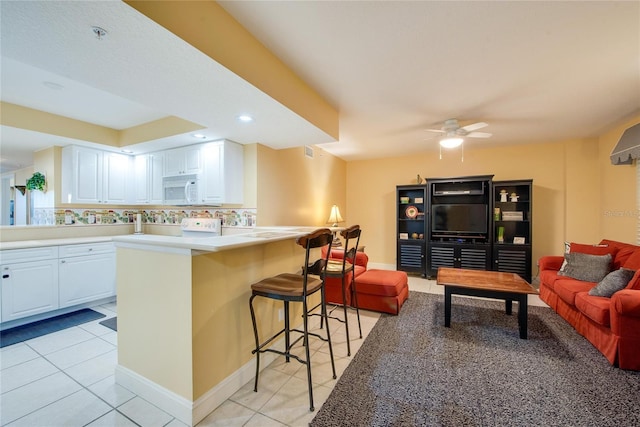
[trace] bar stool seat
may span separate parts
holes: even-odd
[[[256,347],[251,353],[256,355],[256,373],[253,391],[257,392],[260,367],[260,353],[271,352],[284,356],[288,363],[291,357],[306,365],[307,373],[310,411],[314,411],[312,379],[311,374],[311,360],[309,346],[309,337],[313,336],[328,343],[334,379],[337,378],[327,314],[324,281],[323,277],[328,263],[328,254],[318,271],[311,271],[309,264],[310,249],[331,245],[333,234],[327,228],[318,230],[298,238],[296,243],[305,248],[305,263],[301,274],[284,273],[261,280],[251,285],[252,293],[249,302]],[[253,301],[257,296],[284,301],[284,327],[272,336],[261,343],[259,338],[255,311],[253,305]],[[313,310],[319,306],[322,318],[327,325],[326,330],[326,337],[308,331],[308,318]],[[302,302],[303,330],[292,329],[290,325],[289,302]],[[307,298],[320,291],[321,296],[320,304],[309,310]],[[283,333],[285,340],[285,347],[283,351],[268,346]],[[305,357],[299,357],[290,351],[301,339],[305,348]],[[291,342],[290,332],[296,332],[301,334],[295,341]]]

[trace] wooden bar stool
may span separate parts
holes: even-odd
[[[355,280],[355,259],[361,233],[360,225],[353,225],[341,231],[340,233],[344,240],[343,253],[341,259],[333,257],[330,253],[325,275],[325,286],[329,286],[334,284],[332,279],[339,279],[342,293],[342,302],[344,317],[342,318],[331,316],[330,317],[344,323],[347,337],[347,356],[351,355],[350,347],[349,324],[347,314],[347,308],[350,300],[353,300],[353,306],[356,311],[358,323],[360,338],[362,338],[362,334]],[[347,289],[350,289],[351,294],[347,299]]]
[[[310,411],[314,411],[309,343],[308,338],[312,336],[328,342],[334,379],[337,379],[328,322],[326,330],[326,338],[308,331],[308,320],[309,314],[307,298],[320,290],[321,296],[320,306],[322,318],[327,321],[324,280],[312,274],[308,267],[303,267],[302,274],[283,273],[276,276],[267,278],[251,285],[252,295],[249,301],[256,346],[252,353],[256,355],[256,371],[254,387],[254,391],[257,392],[260,364],[260,353],[271,352],[285,356],[287,363],[292,358],[306,365],[307,371]],[[252,302],[258,296],[284,301],[284,328],[265,341],[260,343],[254,310]],[[310,249],[319,248],[331,244],[333,236],[330,230],[325,228],[317,230],[309,234],[299,237],[296,242],[305,249],[305,261],[304,266],[309,266]],[[291,329],[289,315],[289,302],[302,302],[303,308],[303,330]],[[281,351],[271,348],[265,348],[274,340],[283,333],[285,338],[285,350]],[[305,360],[291,353],[291,348],[302,339],[306,352]],[[290,332],[295,332],[303,334],[291,343]],[[324,265],[328,263],[328,255]],[[319,273],[324,274],[324,269]]]

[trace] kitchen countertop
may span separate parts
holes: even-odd
[[[159,235],[139,234],[120,236],[114,236],[113,241],[124,246],[133,245],[150,245],[156,247],[160,246],[162,247],[209,252],[215,252],[291,239],[301,236],[317,229],[319,227],[256,227],[250,232],[234,235],[207,237],[188,237]]]
[[[109,242],[113,240],[113,236],[95,236],[91,237],[66,238],[33,240],[29,240],[6,242],[0,242],[0,250],[25,249],[35,248],[39,247],[56,246],[79,244],[96,243]]]
[[[112,236],[101,236],[17,241],[11,242],[0,242],[0,250],[24,249],[51,246],[108,242],[112,241],[126,245],[149,245],[157,247],[162,247],[212,252],[220,251],[290,239],[309,233],[321,227],[286,226],[278,227],[256,227],[252,229],[247,229],[246,233],[222,236],[206,237],[189,237],[149,234],[135,234]],[[326,227],[334,231],[338,231],[344,229],[341,227]]]

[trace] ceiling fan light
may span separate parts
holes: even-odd
[[[447,137],[440,140],[440,145],[445,148],[454,148],[460,146],[463,142],[463,138],[459,137]]]

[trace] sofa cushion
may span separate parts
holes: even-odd
[[[604,244],[618,248],[618,252],[616,253],[613,261],[613,265],[612,269],[617,269],[624,266],[627,260],[635,251],[640,249],[640,246],[606,239],[603,239],[599,244]],[[639,268],[627,267],[635,270]]]
[[[554,284],[556,280],[565,278],[565,276],[559,275],[559,271],[553,270],[543,270],[539,272],[540,278],[540,282],[550,288],[554,290]]]
[[[589,295],[605,297],[610,298],[614,293],[627,287],[628,284],[635,274],[634,270],[623,268],[611,272],[593,288],[589,291]]]
[[[578,310],[587,317],[599,324],[608,327],[610,326],[610,314],[611,300],[608,298],[597,296],[593,296],[586,292],[580,292],[575,297],[575,305]]]
[[[578,293],[583,292],[588,292],[591,288],[595,286],[595,283],[570,279],[564,278],[566,279],[559,279],[555,282],[554,286],[554,290],[558,296],[560,298],[568,304],[575,307],[575,298]]]
[[[639,250],[633,251],[628,258],[627,258],[622,267],[634,270],[640,270],[640,248]]]
[[[581,253],[593,255],[602,255],[611,254],[613,258],[618,250],[618,248],[614,246],[605,244],[599,244],[595,245],[583,244],[571,242],[569,252],[572,253]]]
[[[639,290],[640,290],[640,269],[636,271],[636,272],[632,279],[629,282],[626,288],[626,289]]]
[[[564,255],[567,264],[564,270],[558,273],[561,275],[571,277],[578,280],[593,282],[599,282],[610,272],[611,268],[612,258],[611,254],[601,255],[594,255],[582,253],[577,253],[571,252]]]

